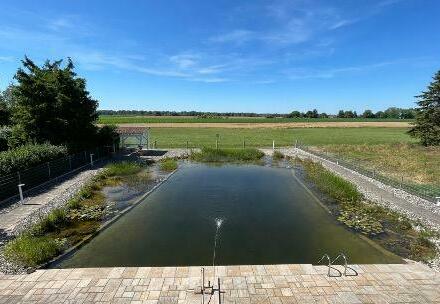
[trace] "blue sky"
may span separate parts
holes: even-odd
[[[100,109],[194,110],[207,111],[273,112],[281,113],[315,108],[333,114],[340,108],[360,111],[368,108],[376,111],[390,106],[409,107],[414,105],[414,96],[424,89],[440,66],[440,1],[434,0],[275,0],[271,1],[207,0],[67,1],[30,1],[2,0],[0,7],[0,89],[8,85],[25,54],[40,64],[46,60],[70,57],[74,60],[78,74],[86,78],[91,95],[100,101]]]

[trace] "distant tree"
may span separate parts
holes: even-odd
[[[356,112],[354,112],[350,110],[349,111],[345,111],[344,114],[344,118],[353,118],[357,117],[357,116]]]
[[[416,111],[413,109],[401,109],[400,119],[414,119],[416,116]]]
[[[337,115],[338,118],[344,118],[345,117],[345,113],[344,110],[339,110],[338,114]]]
[[[375,118],[375,116],[371,110],[365,110],[363,114],[362,115],[363,118]]]
[[[375,117],[378,118],[384,118],[384,112],[383,111],[379,111],[375,113]]]
[[[327,114],[324,112],[319,114],[319,118],[328,118],[329,117],[328,114]]]
[[[302,117],[302,116],[301,112],[297,111],[293,111],[289,114],[289,118],[298,118]]]
[[[423,92],[418,96],[416,96],[418,105],[415,125],[409,132],[409,134],[420,139],[421,143],[425,146],[429,146],[440,145],[440,70],[434,76],[432,82],[428,85],[427,90]]]
[[[97,117],[96,110],[99,103],[90,97],[89,93],[86,89],[86,83],[85,79],[78,77],[74,70],[73,62],[69,58],[66,65],[62,65],[62,60],[52,62],[48,61],[41,67],[37,66],[33,61],[26,57],[22,62],[23,67],[18,70],[15,76],[17,83],[14,89],[16,99],[13,109],[12,121],[15,125],[13,129],[13,137],[22,140],[28,140],[40,143],[49,142],[56,145],[65,144],[73,149],[77,149],[92,145],[97,131],[95,124]]]
[[[400,118],[400,114],[401,112],[399,108],[394,107],[390,107],[384,111],[384,118],[398,119]]]
[[[311,111],[310,110],[306,112],[304,116],[308,118],[317,118],[319,117],[319,113],[318,113],[317,109],[315,109]]]

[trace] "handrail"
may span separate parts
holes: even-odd
[[[328,266],[327,264],[328,270],[328,276],[331,277],[341,277],[342,275],[341,271],[340,271],[336,268],[332,266],[332,262],[330,256],[328,254],[324,254],[318,262],[318,264],[323,260],[326,258],[328,262]],[[337,271],[338,273],[338,275],[332,275],[331,273],[331,269],[333,269]]]
[[[344,261],[344,276],[357,276],[358,274],[358,272],[353,268],[348,266],[348,260],[345,254],[344,253],[340,253],[332,262],[332,264],[336,262],[339,258],[342,258]],[[353,271],[353,274],[347,274],[347,269],[349,269]]]

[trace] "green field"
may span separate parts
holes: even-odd
[[[280,129],[266,128],[244,129],[220,128],[151,128],[151,143],[156,142],[157,148],[185,148],[188,140],[189,147],[204,147],[202,146],[214,147],[216,140],[216,134],[219,134],[219,146],[225,148],[242,148],[244,139],[247,147],[271,147],[274,139],[276,146],[290,146],[294,144],[296,140],[308,145],[315,145],[347,144],[351,145],[370,144],[410,143],[415,141],[405,132],[409,129],[403,128],[304,128]]]
[[[392,119],[374,119],[356,118],[352,119],[348,118],[317,118],[313,119],[305,118],[275,118],[253,117],[177,117],[172,117],[168,116],[164,117],[138,116],[101,115],[99,117],[98,123],[103,124],[113,124],[136,123],[275,123],[298,122],[369,122],[373,121],[380,122],[393,121],[408,122],[412,120]]]

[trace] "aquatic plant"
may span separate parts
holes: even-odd
[[[248,162],[257,161],[261,159],[264,155],[264,153],[257,149],[252,148],[240,149],[219,149],[203,147],[200,152],[196,152],[191,155],[191,159],[195,161],[206,162]]]
[[[295,159],[295,163],[300,162],[305,169],[307,178],[315,184],[319,190],[326,194],[333,199],[336,204],[332,204],[332,209],[337,218],[337,220],[351,229],[369,237],[390,251],[404,258],[409,258],[418,261],[428,261],[438,255],[435,244],[430,240],[439,236],[424,228],[419,231],[414,228],[415,224],[405,216],[394,211],[367,201],[354,185],[324,168],[321,164],[306,160]]]
[[[141,171],[143,167],[141,163],[137,162],[129,161],[125,161],[121,162],[117,162],[109,164],[105,167],[107,171],[105,171],[108,176],[123,176],[135,174]]]
[[[5,245],[4,252],[6,258],[20,265],[30,267],[34,267],[48,261],[57,255],[61,253],[65,244],[65,240],[61,239],[56,239],[46,236],[37,237],[27,233],[25,233]]]
[[[307,173],[307,178],[309,178],[320,190],[324,192],[332,198],[339,201],[345,202],[347,201],[358,202],[362,199],[362,195],[357,189],[355,185],[338,176],[327,170],[320,164],[309,160],[303,160],[302,163]]]
[[[169,158],[165,158],[160,161],[160,169],[164,171],[173,171],[177,169],[178,165],[177,161],[175,159]]]

